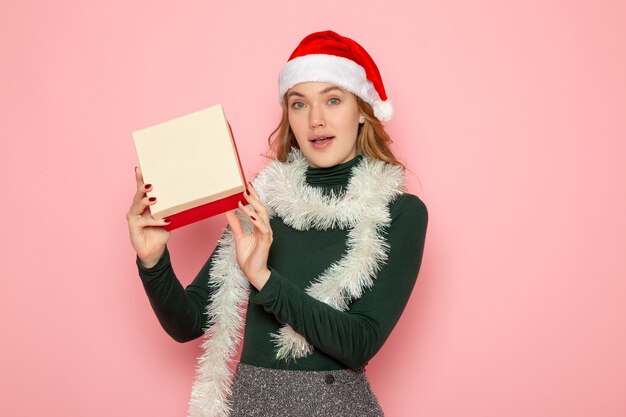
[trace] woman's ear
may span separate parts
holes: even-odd
[[[363,124],[365,121],[365,115],[362,113],[360,113],[359,122],[359,124]]]

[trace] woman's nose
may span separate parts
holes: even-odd
[[[324,127],[325,125],[325,120],[323,112],[324,111],[320,109],[316,106],[313,106],[309,114],[309,120],[310,128],[314,129],[320,127]]]

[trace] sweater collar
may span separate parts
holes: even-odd
[[[350,160],[341,164],[326,168],[320,168],[308,167],[306,171],[306,183],[311,186],[316,187],[331,188],[346,187],[352,175],[352,170],[362,159],[362,155],[358,155]]]

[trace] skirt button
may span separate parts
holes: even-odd
[[[328,374],[325,376],[325,380],[326,384],[333,384],[335,382],[335,378],[332,374]]]

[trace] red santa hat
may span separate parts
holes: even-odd
[[[311,34],[305,37],[293,52],[279,74],[279,97],[281,104],[288,89],[302,82],[328,82],[341,87],[359,97],[372,106],[375,115],[379,120],[386,121],[392,119],[394,112],[393,107],[386,95],[382,80],[378,69],[372,58],[363,47],[353,40],[342,36],[332,31],[324,31]]]

